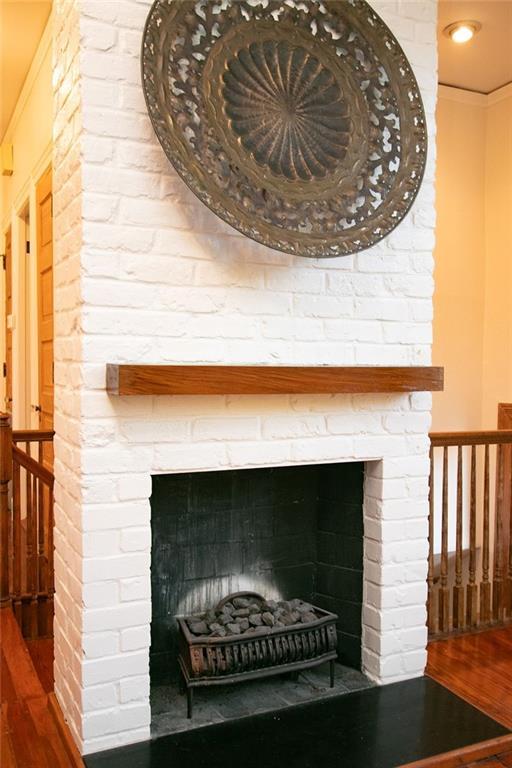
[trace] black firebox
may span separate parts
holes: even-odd
[[[338,657],[344,665],[361,668],[361,624],[363,565],[363,497],[364,463],[355,462],[304,466],[159,475],[154,477],[151,500],[152,520],[152,553],[151,570],[152,592],[151,685],[165,684],[178,678],[178,635],[176,617],[208,610],[226,595],[241,590],[253,590],[269,598],[286,599],[299,597],[338,615]]]

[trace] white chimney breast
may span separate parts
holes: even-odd
[[[433,277],[436,71],[436,0],[372,2],[404,48],[419,82],[429,127],[429,153],[425,180],[410,214],[388,238],[367,252],[331,260],[309,260],[271,251],[238,234],[201,204],[175,174],[153,134],[140,85],[139,48],[150,0],[95,1],[54,0],[54,153],[56,578],[55,661],[56,694],[77,742],[84,754],[149,738],[150,508],[151,474],[362,459],[368,460],[365,485],[365,576],[363,622],[363,664],[368,676],[381,683],[422,675],[426,659],[426,601],[430,394],[391,395],[158,397],[110,398],[105,391],[105,363],[194,363],[430,365]]]

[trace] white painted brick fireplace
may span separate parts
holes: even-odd
[[[363,666],[370,678],[382,683],[422,675],[426,659],[427,507],[431,395],[145,397],[111,398],[105,392],[106,362],[195,363],[429,365],[430,359],[433,278],[436,57],[436,0],[371,2],[402,44],[419,81],[428,119],[430,147],[425,181],[411,212],[396,231],[380,244],[356,256],[313,261],[277,253],[244,238],[207,211],[171,169],[153,133],[140,86],[139,51],[150,0],[54,0],[55,397],[56,559],[55,672],[57,696],[79,746],[85,753],[149,738],[150,552],[151,474],[366,459],[364,518],[365,539]]]

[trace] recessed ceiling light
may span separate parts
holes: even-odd
[[[470,41],[481,28],[481,23],[474,21],[458,21],[447,26],[442,32],[449,37],[454,42],[458,44],[462,44]]]

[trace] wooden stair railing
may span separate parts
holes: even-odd
[[[457,632],[471,631],[512,621],[512,482],[510,473],[505,470],[507,457],[512,449],[512,428],[490,431],[431,433],[428,595],[428,621],[429,637],[434,638]]]
[[[23,635],[31,638],[52,636],[54,580],[53,547],[53,495],[54,477],[46,458],[52,455],[53,432],[36,430],[12,431],[9,414],[0,414],[0,536],[0,600],[2,605],[11,605]]]
[[[512,452],[512,428],[489,431],[431,433],[431,452],[428,578],[428,629],[431,638],[512,621],[512,474],[509,469]],[[24,430],[12,432],[9,414],[0,414],[0,606],[11,605],[25,637],[48,636],[52,634],[54,580],[53,565],[53,475],[51,467],[53,432]]]
[[[10,529],[9,520],[10,516],[9,505],[9,484],[12,473],[12,437],[10,415],[0,413],[0,607],[10,606],[9,555],[9,547]]]

